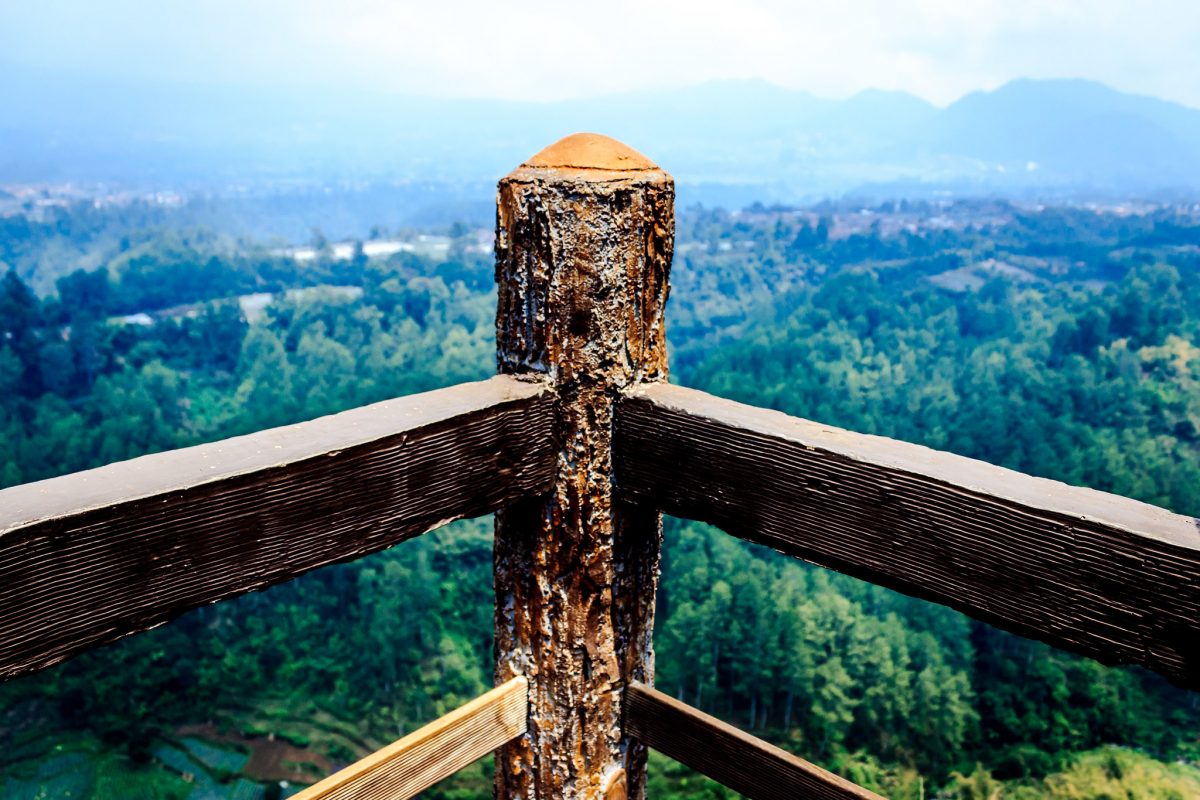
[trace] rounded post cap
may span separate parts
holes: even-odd
[[[643,154],[612,138],[596,133],[581,132],[567,136],[548,146],[526,160],[512,174],[511,178],[530,170],[537,172],[551,170],[576,179],[603,181],[631,177],[630,173],[658,173],[665,175],[657,165]]]

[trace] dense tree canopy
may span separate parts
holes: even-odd
[[[1032,473],[1128,495],[1189,514],[1200,511],[1200,229],[1164,214],[1130,218],[1068,209],[1005,213],[1007,222],[884,231],[879,224],[848,234],[836,209],[758,209],[736,215],[698,210],[682,215],[670,312],[675,380],[713,393],[846,427],[926,444]],[[58,236],[6,219],[0,255],[37,265],[50,243],[108,241],[97,269],[60,271],[53,293],[36,294],[14,270],[0,278],[0,486],[312,417],[402,394],[484,377],[492,371],[494,298],[489,259],[454,245],[447,257],[334,258],[328,246],[309,263],[204,231],[171,228],[113,244],[114,234],[85,212],[64,215]],[[951,797],[1065,797],[1076,787],[1136,774],[1167,787],[1191,785],[1165,763],[1200,758],[1200,709],[1194,696],[1140,671],[1110,669],[989,628],[956,613],[775,555],[700,525],[670,521],[656,635],[659,687],[898,798],[941,791]],[[269,732],[337,764],[368,751],[482,691],[491,681],[491,538],[486,520],[459,524],[359,562],[328,568],[277,588],[190,613],[170,626],[81,656],[54,670],[0,686],[0,761],[13,777],[0,787],[17,797],[54,763],[46,747],[55,740],[92,759],[92,797],[110,774],[145,783],[156,796],[185,796],[194,787],[169,780],[176,759],[200,759],[191,726],[212,722],[248,747]],[[713,797],[719,790],[655,760],[654,797]],[[477,771],[437,790],[445,797],[483,797],[487,778]],[[232,774],[213,772],[215,785],[233,787]],[[994,208],[954,212],[991,220]]]

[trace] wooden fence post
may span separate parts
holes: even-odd
[[[545,496],[506,508],[497,514],[495,546],[496,630],[496,678],[501,682],[520,674],[529,678],[529,732],[500,752],[497,759],[496,797],[549,799],[641,797],[644,782],[645,748],[621,735],[622,691],[627,682],[653,680],[651,636],[662,521],[658,512],[619,503],[613,495],[611,445],[614,404],[620,391],[636,383],[666,380],[667,360],[664,315],[674,234],[674,180],[642,155],[607,137],[577,133],[543,150],[500,181],[497,202],[496,277],[498,286],[497,351],[499,372],[548,380],[556,392],[557,469],[555,487]]]

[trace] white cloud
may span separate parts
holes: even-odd
[[[9,1],[0,11],[0,58],[43,65],[221,83],[352,86],[422,94],[547,99],[696,83],[710,79],[756,77],[830,96],[844,96],[866,87],[903,89],[944,104],[975,88],[991,88],[1015,77],[1083,77],[1200,106],[1200,8],[1194,0],[915,0],[901,3],[885,0],[745,0],[731,3],[708,0],[609,0],[603,3],[394,0],[201,0],[152,4],[134,0],[49,0],[20,4]]]

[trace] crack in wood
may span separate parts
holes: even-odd
[[[497,513],[495,553],[497,680],[524,672],[530,679],[530,730],[499,755],[496,788],[498,798],[604,798],[614,769],[624,770],[628,796],[640,797],[644,780],[644,748],[622,737],[620,688],[629,678],[652,680],[651,631],[661,535],[661,516],[614,500],[611,457],[613,412],[620,390],[637,383],[665,380],[667,369],[664,317],[673,234],[673,183],[670,177],[620,144],[587,134],[551,146],[500,182],[497,203],[497,361],[502,374],[544,373],[556,392],[555,429],[559,443],[553,489],[541,498],[519,502]],[[587,167],[588,159],[623,168]]]

